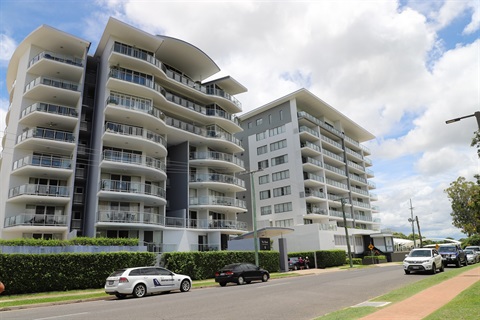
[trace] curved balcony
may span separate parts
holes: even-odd
[[[107,198],[111,200],[118,200],[143,201],[147,205],[153,205],[166,204],[165,191],[162,187],[149,184],[144,184],[137,182],[133,182],[114,180],[104,179],[100,182],[99,191],[99,197],[103,198]]]
[[[223,211],[234,212],[247,212],[246,206],[246,202],[243,200],[241,200],[230,197],[204,196],[206,197],[198,197],[189,199],[189,205],[191,208],[200,207],[211,207],[217,210],[223,209]]]
[[[9,192],[7,201],[12,202],[29,202],[27,201],[38,202],[42,198],[44,198],[43,201],[48,201],[48,203],[57,204],[67,204],[70,200],[70,196],[69,187],[65,186],[60,186],[37,184],[25,184],[10,189]]]
[[[118,43],[115,43],[112,50],[115,53],[134,58],[136,60],[141,60],[147,62],[163,72],[167,77],[176,83],[203,94],[219,97],[226,100],[234,105],[240,112],[242,109],[242,105],[235,97],[220,89],[205,86],[192,80],[184,75],[168,67],[155,57],[152,55],[142,50]],[[120,61],[112,55],[109,61],[113,64]]]
[[[59,153],[65,154],[63,153],[71,154],[75,147],[75,137],[72,132],[66,131],[49,129],[40,127],[36,127],[28,130],[17,136],[17,146],[22,146],[22,148],[35,150],[39,152],[43,152],[50,153],[54,150]]]
[[[72,160],[68,157],[62,157],[50,155],[31,155],[20,159],[14,162],[12,174],[22,174],[28,176],[34,176],[43,174],[47,173],[50,178],[64,179],[65,181],[72,173]]]
[[[135,146],[135,149],[139,149],[148,153],[152,153],[154,150],[158,157],[165,157],[167,153],[166,145],[167,147],[166,139],[162,136],[149,130],[139,127],[110,122],[106,122],[104,128],[105,132],[103,140],[105,145],[112,146],[125,147],[125,145]]]
[[[54,76],[61,75],[65,80],[74,81],[79,81],[83,75],[84,67],[83,69],[84,60],[76,57],[48,51],[44,51],[32,58],[29,63],[28,73],[55,77]]]
[[[232,154],[225,153],[212,151],[206,152],[191,152],[189,157],[191,166],[201,167],[220,168],[224,168],[229,171],[233,172],[237,172],[244,171],[244,161],[237,157]]]
[[[245,185],[244,181],[236,177],[230,175],[226,175],[214,173],[210,173],[206,174],[190,174],[190,186],[194,188],[197,187],[207,187],[213,189],[218,189],[218,191],[230,191],[237,192],[246,191]]]
[[[25,125],[29,125],[31,126],[38,125],[41,123],[50,124],[54,122],[61,123],[62,127],[71,129],[73,131],[74,127],[78,122],[78,113],[75,108],[61,105],[50,104],[44,103],[35,103],[23,109],[21,113],[19,122]]]
[[[42,226],[67,227],[67,215],[59,215],[29,214],[25,213],[14,216],[5,218],[5,227],[26,226],[33,226],[37,227]]]
[[[103,169],[113,169],[128,170],[129,173],[135,173],[143,176],[147,176],[154,181],[165,180],[166,178],[166,167],[165,162],[158,159],[133,153],[109,150],[104,150],[102,154],[102,160],[101,167]]]
[[[128,122],[130,124],[153,129],[159,129],[163,132],[165,130],[166,126],[164,121],[165,117],[164,113],[159,109],[153,106],[150,100],[149,100],[127,95],[121,95],[116,93],[112,93],[106,102],[105,115],[108,120],[116,122]]]
[[[57,96],[56,100],[59,104],[66,105],[76,105],[81,96],[81,92],[79,89],[79,83],[67,81],[62,79],[58,79],[45,77],[38,77],[25,86],[24,97],[32,100],[41,101],[49,101],[53,96]]]

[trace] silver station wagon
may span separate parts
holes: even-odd
[[[178,274],[164,268],[158,267],[138,267],[134,268],[130,268],[120,269],[114,272],[106,279],[105,290],[106,294],[114,295],[118,298],[124,298],[129,295],[139,298],[149,294],[153,294],[161,292],[167,292],[175,290],[179,290],[182,292],[188,292],[191,287],[192,281],[189,276]]]

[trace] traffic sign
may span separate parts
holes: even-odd
[[[373,244],[371,244],[367,247],[371,250],[373,250],[374,247]]]

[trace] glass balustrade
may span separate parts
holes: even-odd
[[[17,137],[17,144],[21,142],[30,138],[35,138],[51,140],[73,143],[75,139],[74,135],[70,132],[49,129],[43,128],[33,128],[24,132]]]
[[[67,225],[67,215],[55,215],[33,214],[20,214],[14,216],[5,218],[5,227],[10,227],[22,225],[23,226],[58,226],[63,227]]]
[[[223,183],[234,184],[240,187],[245,188],[245,182],[242,180],[236,177],[230,175],[226,175],[213,173],[208,173],[210,174],[191,174],[190,177],[190,182],[216,182]]]
[[[22,110],[20,118],[22,118],[31,113],[36,111],[43,112],[65,116],[74,117],[78,117],[78,113],[75,108],[65,106],[43,103],[35,103],[27,107]]]
[[[26,195],[48,196],[59,197],[69,197],[69,188],[66,186],[60,186],[37,184],[26,184],[19,186],[9,189],[9,199],[17,196]]]
[[[103,160],[123,163],[140,165],[141,166],[145,166],[157,169],[162,171],[166,170],[165,162],[148,156],[144,156],[140,154],[119,151],[109,150],[103,150]]]
[[[40,60],[45,59],[51,60],[68,64],[81,67],[83,66],[83,59],[77,58],[73,56],[65,55],[48,51],[44,51],[32,58],[29,63],[29,67],[30,67]]]
[[[207,197],[194,197],[189,199],[189,203],[191,206],[196,205],[212,205],[231,206],[246,209],[246,202],[243,200],[241,200],[229,197],[228,197],[227,197],[205,196]]]
[[[31,156],[27,156],[14,162],[13,170],[29,165],[51,168],[70,169],[72,160],[70,158],[54,156],[42,155],[33,155]]]
[[[121,192],[133,194],[139,194],[155,196],[160,198],[165,199],[165,191],[162,187],[149,184],[143,184],[138,182],[134,182],[114,180],[103,179],[100,183],[100,190],[102,191],[117,192]]]
[[[41,84],[45,85],[59,88],[74,91],[78,91],[78,87],[79,87],[78,83],[76,83],[64,80],[44,77],[39,77],[28,83],[25,87],[25,91],[23,92],[27,92],[38,85],[42,85]]]
[[[190,160],[213,160],[224,161],[232,163],[237,165],[243,168],[244,166],[244,161],[235,156],[231,154],[224,153],[211,151],[207,151],[209,152],[191,152],[190,155]]]

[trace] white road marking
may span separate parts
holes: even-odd
[[[49,317],[43,318],[39,318],[33,320],[39,320],[54,319],[67,317],[81,315],[88,314],[88,312],[84,312],[82,313],[70,314],[58,316]]]

